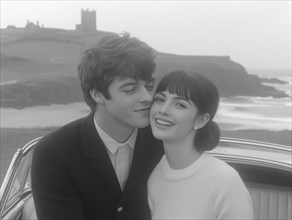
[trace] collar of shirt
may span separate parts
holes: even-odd
[[[127,144],[129,145],[131,149],[134,149],[135,144],[138,130],[137,128],[135,129],[134,130],[131,135],[125,143],[120,143],[113,139],[113,138],[100,128],[95,119],[94,117],[94,123],[97,131],[100,137],[109,151],[113,154],[115,154],[115,153],[118,149],[120,147]]]

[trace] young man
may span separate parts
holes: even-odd
[[[150,219],[150,213],[147,201],[147,180],[151,172],[162,156],[163,149],[161,143],[153,138],[149,125],[149,110],[152,102],[153,76],[155,65],[153,50],[143,42],[131,37],[127,33],[122,35],[113,35],[107,36],[100,40],[96,46],[86,50],[78,67],[78,74],[83,91],[85,101],[91,109],[91,113],[86,117],[70,123],[41,139],[35,149],[32,162],[32,188],[36,212],[39,219],[60,219],[64,220],[83,219]]]

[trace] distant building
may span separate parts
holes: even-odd
[[[29,21],[28,19],[27,22],[27,23],[25,27],[25,31],[28,32],[33,33],[31,32],[36,32],[40,31],[41,27],[39,25],[39,21],[37,21],[37,24],[33,24],[35,23]]]
[[[45,28],[44,25],[40,26],[39,23],[39,21],[36,22],[36,24],[28,20],[27,19],[27,23],[25,27],[24,28],[22,27],[20,28],[13,25],[8,25],[5,29],[1,29],[1,37],[4,36],[19,36],[28,35],[36,33],[40,33],[56,31],[62,30],[63,29],[51,28]]]
[[[13,25],[9,25],[5,28],[1,28],[0,35],[1,40],[8,40],[6,41],[14,40],[20,38],[24,36],[30,36],[30,35],[34,36],[37,34],[51,33],[54,32],[62,31],[65,29],[43,27],[45,26],[43,25],[39,26],[39,20],[35,23],[31,22],[32,21],[27,20],[27,24],[23,27],[17,27]],[[82,9],[81,12],[81,24],[77,24],[76,27],[76,31],[84,32],[88,33],[97,31],[96,30],[96,12],[95,10],[91,11]]]
[[[87,32],[95,32],[96,30],[96,12],[94,9],[93,11],[85,10],[82,9],[81,12],[81,24],[77,24],[76,27],[76,31]]]

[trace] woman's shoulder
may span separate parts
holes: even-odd
[[[232,182],[236,181],[241,180],[241,179],[238,172],[234,168],[224,161],[210,154],[205,152],[206,162],[207,169],[211,172],[214,177],[218,179],[219,182],[223,182],[223,185],[224,183],[232,181]]]

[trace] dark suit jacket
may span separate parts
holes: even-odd
[[[93,120],[93,114],[81,119],[77,120],[66,125],[41,139],[34,150],[32,162],[32,189],[37,215],[39,219],[71,219],[90,219],[94,220],[99,219],[150,219],[150,212],[147,200],[147,179],[157,163],[158,163],[163,153],[162,143],[153,138],[150,128],[139,129],[136,142],[131,168],[127,182],[123,192],[121,191],[118,180],[108,154],[102,141],[98,135]]]

